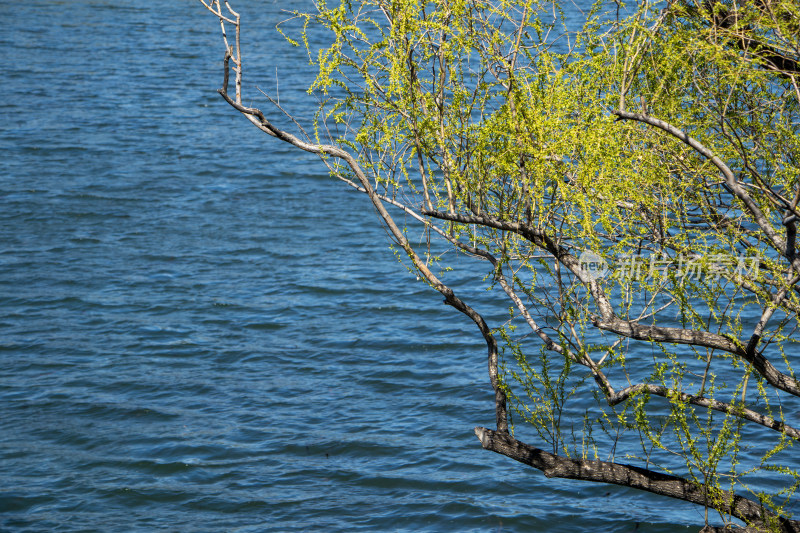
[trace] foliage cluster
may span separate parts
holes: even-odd
[[[698,503],[719,512],[724,524],[736,518],[763,530],[800,531],[791,517],[800,475],[793,448],[800,434],[791,424],[797,416],[800,384],[796,378],[800,270],[795,223],[800,195],[800,8],[794,0],[677,0],[630,3],[597,1],[576,21],[577,7],[546,0],[317,0],[315,13],[295,13],[303,28],[299,38],[320,73],[310,90],[322,99],[313,135],[303,140],[276,128],[259,111],[223,95],[263,131],[321,156],[333,175],[369,195],[399,249],[409,257],[409,265],[450,304],[473,319],[487,342],[498,423],[497,433],[476,429],[484,446],[558,476],[626,484],[614,474],[631,462],[666,476],[630,486]],[[445,285],[447,264],[427,246],[412,246],[419,232],[485,264],[491,287],[508,297],[509,320],[491,326]],[[551,463],[519,458],[520,446],[552,453]],[[310,27],[326,29],[330,42],[319,49],[308,37]],[[587,473],[591,464],[609,468],[607,478]],[[533,447],[515,439],[532,427]],[[397,226],[390,211],[396,208],[408,224]],[[683,485],[678,491],[658,483],[667,479]],[[508,401],[517,424],[509,426]],[[218,1],[209,7],[224,18]],[[242,57],[231,47],[226,57]]]

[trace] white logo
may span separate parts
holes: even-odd
[[[587,282],[601,279],[608,275],[609,271],[608,263],[600,255],[588,250],[582,253],[579,257],[579,263],[580,271],[579,276],[583,282]]]

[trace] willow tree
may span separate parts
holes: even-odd
[[[674,0],[630,5],[596,3],[580,28],[569,28],[559,5],[546,0],[316,0],[316,12],[293,15],[304,24],[290,44],[306,46],[319,74],[310,89],[321,101],[315,123],[278,128],[269,115],[285,113],[270,97],[270,113],[244,105],[238,12],[218,0],[200,0],[221,20],[225,52],[222,97],[261,131],[299,149],[319,155],[333,177],[366,195],[411,269],[451,306],[472,320],[486,343],[497,427],[474,429],[483,447],[557,477],[632,487],[704,506],[708,523],[741,524],[759,531],[800,531],[800,522],[791,518],[800,472],[793,447],[800,438],[797,420],[800,386],[793,367],[800,363],[797,335],[800,301],[800,258],[796,253],[800,151],[800,10],[795,0]],[[507,297],[508,320],[492,324],[446,284],[447,264],[430,249],[450,248],[481,264],[490,288]],[[328,45],[317,50],[305,39],[311,26],[329,36]],[[420,234],[435,242],[416,246]]]

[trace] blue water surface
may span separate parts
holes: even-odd
[[[367,199],[328,177],[324,165],[261,134],[219,98],[222,51],[216,20],[197,3],[189,0],[35,1],[0,5],[5,63],[0,132],[0,531],[428,531],[674,532],[702,524],[702,510],[631,490],[546,478],[539,472],[481,449],[472,428],[493,425],[493,397],[487,377],[484,345],[476,329],[398,263]],[[313,117],[314,104],[303,91],[311,75],[303,50],[289,48],[274,29],[287,3],[240,1],[249,81],[279,92],[282,103],[303,119]]]

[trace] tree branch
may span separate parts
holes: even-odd
[[[763,508],[759,503],[727,491],[719,490],[709,495],[708,488],[683,478],[630,465],[596,460],[580,460],[555,455],[517,440],[509,434],[503,434],[481,427],[475,427],[475,433],[484,448],[541,470],[547,478],[560,478],[613,484],[637,489],[685,501],[699,505],[712,507],[724,513],[729,514],[750,524],[761,527],[772,521],[779,522],[781,533],[800,533],[800,521],[796,521],[774,516]]]
[[[780,253],[786,255],[786,242],[774,229],[758,206],[737,180],[732,170],[715,154],[705,146],[682,130],[662,120],[643,114],[617,110],[611,112],[621,119],[637,121],[657,128],[680,140],[708,159],[719,169],[723,176],[728,190],[742,202],[760,229],[769,239],[773,247]],[[800,260],[786,256],[798,272],[800,272]]]
[[[712,409],[744,419],[785,434],[793,439],[800,440],[800,430],[767,416],[742,406],[738,406],[708,398],[682,393],[662,386],[651,384],[638,384],[621,390],[608,400],[609,405],[616,405],[623,402],[633,395],[645,391],[650,394],[666,398],[677,398],[682,402]]]
[[[387,226],[394,239],[404,250],[416,268],[429,284],[445,297],[445,303],[452,306],[470,318],[478,327],[487,344],[488,354],[488,366],[491,384],[495,393],[495,407],[498,432],[508,432],[507,403],[506,395],[500,384],[498,367],[499,357],[497,342],[483,317],[470,306],[456,296],[452,289],[439,280],[416,253],[389,213],[356,159],[347,151],[332,145],[318,144],[306,142],[291,134],[272,125],[260,110],[243,106],[229,97],[225,86],[218,91],[229,104],[244,115],[261,130],[302,150],[312,153],[339,158],[346,162],[360,183],[381,218]],[[225,61],[226,75],[227,79],[227,61]]]

